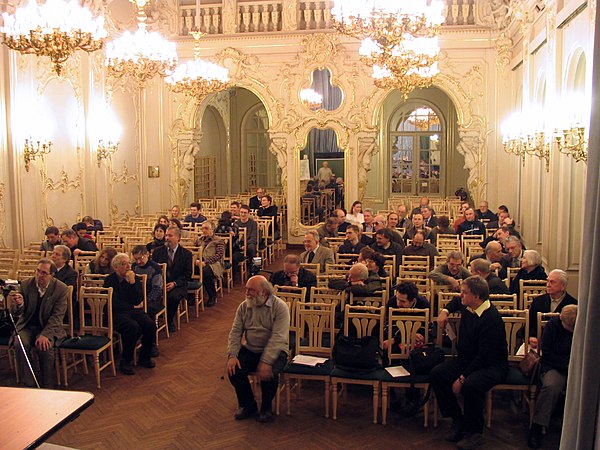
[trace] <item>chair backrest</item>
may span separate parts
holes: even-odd
[[[519,280],[519,298],[521,302],[521,309],[525,308],[524,298],[525,294],[535,294],[538,296],[546,293],[546,288],[547,280]],[[529,296],[529,300],[532,300],[533,297]]]
[[[454,292],[438,292],[437,295],[437,313],[439,314],[440,311],[446,307],[446,305],[456,298],[460,298],[460,293]],[[456,313],[452,315],[458,316],[458,314]]]
[[[342,279],[346,278],[343,275],[339,274],[318,274],[317,277],[317,286],[327,288],[330,280],[337,279]]]
[[[81,282],[80,286],[85,287],[103,287],[105,279],[109,275],[105,274],[82,274],[80,276]]]
[[[429,273],[429,269],[428,265],[406,265],[404,264],[399,267],[399,274],[398,276],[402,279],[410,278],[415,279],[421,278],[422,279],[426,279]]]
[[[385,263],[386,264],[391,264],[394,272],[389,274],[394,278],[396,277],[397,267],[398,267],[396,259],[396,255],[381,255],[384,257]]]
[[[104,336],[112,339],[113,331],[112,304],[112,300],[113,288],[88,287],[82,286],[80,289],[80,293],[78,298],[80,311],[80,333],[89,335]]]
[[[337,254],[338,248],[342,245],[346,238],[342,237],[329,237],[325,239],[334,253],[334,255]],[[336,262],[340,262],[338,261],[336,259]]]
[[[224,243],[225,251],[223,261],[224,263],[228,263],[231,267],[233,260],[232,258],[233,254],[233,237],[229,234],[225,234],[220,233],[216,234]]]
[[[22,257],[18,259],[16,277],[20,282],[28,278],[35,276],[39,259],[41,258],[37,257],[33,258],[29,257]]]
[[[67,286],[67,310],[64,317],[63,322],[63,327],[67,333],[67,337],[73,337],[74,335],[73,303],[72,299],[73,295],[73,286]]]
[[[4,255],[4,248],[0,253],[0,277],[4,279],[15,279],[16,271],[18,260],[15,256],[9,255]]]
[[[390,360],[407,360],[411,350],[416,346],[415,335],[420,331],[423,333],[426,345],[428,341],[429,309],[397,308],[389,308],[388,315],[387,340],[392,340],[397,332],[400,337],[400,346],[388,345],[388,356]]]
[[[134,307],[136,308],[144,309],[142,310],[147,313],[148,310],[147,305],[147,275],[145,274],[136,274],[135,277],[140,280],[140,281],[142,288],[142,302],[139,304]]]
[[[522,360],[523,356],[517,354],[522,342],[524,345],[524,350],[526,355],[528,351],[529,339],[529,315],[527,310],[520,310],[498,309],[504,323],[508,350],[508,362],[517,363]]]
[[[560,316],[560,313],[552,312],[545,313],[541,312],[537,312],[537,330],[538,346],[537,348],[539,353],[541,354],[543,333],[545,327],[548,322],[552,317],[556,317]]]
[[[337,265],[338,264],[349,264],[353,261],[357,259],[358,255],[357,254],[353,254],[335,253],[335,257]]]
[[[361,306],[346,304],[344,311],[344,335],[360,338],[369,336],[373,336],[377,338],[380,346],[384,338],[385,306],[375,307],[377,306]]]
[[[297,317],[296,311],[299,303],[305,301],[307,291],[306,287],[280,286],[274,286],[276,296],[285,301],[288,306],[290,314],[290,330],[296,331],[297,327],[296,323]]]
[[[338,291],[324,287],[317,286],[316,287],[312,286],[310,294],[310,301],[316,303],[321,303],[334,304],[338,305],[342,311],[345,305],[347,294],[342,291]]]
[[[489,297],[490,301],[495,305],[497,309],[507,309],[514,310],[518,309],[518,302],[516,294],[490,294]]]
[[[346,276],[351,266],[341,263],[343,264],[333,264],[327,263],[325,267],[325,274],[330,275],[335,275]]]
[[[429,266],[429,258],[428,256],[406,255],[402,255],[402,263],[401,267],[404,266],[424,266],[428,268]]]
[[[163,293],[162,297],[163,307],[166,311],[167,305],[167,286],[166,288],[167,282],[167,264],[165,263],[160,263],[161,268],[162,272],[162,281]],[[200,271],[200,280],[202,280],[202,271]],[[194,258],[191,259],[194,260]]]
[[[468,254],[468,248],[475,247],[479,249],[480,253],[484,251],[483,250],[480,245],[481,242],[483,242],[483,235],[460,235],[463,252],[464,254]]]
[[[335,304],[331,303],[317,303],[313,302],[307,303],[302,302],[297,304],[296,317],[297,332],[296,335],[296,354],[299,354],[331,358],[334,344],[335,318]],[[330,339],[324,339],[326,335]]]
[[[320,264],[318,263],[300,263],[300,266],[311,272],[316,276],[318,276],[320,272]]]
[[[398,277],[396,280],[396,284],[400,284],[402,282],[410,282],[414,283],[417,287],[420,293],[431,292],[431,283],[429,278],[422,278],[402,277]]]
[[[520,267],[508,267],[507,270],[507,274],[506,283],[509,288],[511,284],[516,275],[520,269]]]
[[[381,307],[386,305],[389,298],[388,295],[389,291],[383,289],[372,294],[368,296],[356,296],[351,292],[350,292],[348,304],[355,306]]]
[[[242,245],[242,249],[244,258],[244,263],[247,256],[247,229],[245,228],[240,227],[239,230],[238,242]]]

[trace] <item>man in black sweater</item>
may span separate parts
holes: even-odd
[[[307,287],[307,297],[310,293],[311,287],[317,286],[317,280],[315,275],[308,270],[300,266],[300,259],[298,255],[292,254],[288,254],[284,259],[283,266],[283,270],[278,271],[273,273],[270,278],[270,282],[275,286],[280,286]]]
[[[502,318],[495,307],[489,301],[489,292],[487,282],[479,276],[473,276],[464,280],[461,285],[461,301],[466,308],[462,311],[457,349],[458,356],[439,365],[431,371],[429,378],[444,417],[451,417],[453,421],[451,432],[446,439],[457,444],[459,448],[475,448],[483,443],[484,409],[486,394],[491,388],[504,380],[508,372],[508,358],[505,328]],[[462,393],[464,402],[463,410],[459,405],[457,396]]]
[[[156,324],[144,311],[141,304],[143,300],[143,289],[140,281],[131,269],[131,265],[128,254],[118,253],[113,259],[111,263],[115,271],[105,279],[104,287],[113,288],[112,301],[112,313],[114,330],[121,334],[123,349],[120,366],[120,371],[127,375],[133,375],[133,358],[137,339],[141,336],[141,347],[138,365],[149,368],[154,368],[155,364],[150,357],[156,334]]]

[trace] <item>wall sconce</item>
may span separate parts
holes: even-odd
[[[587,164],[587,142],[585,138],[585,127],[572,126],[571,128],[563,130],[562,137],[557,130],[554,131],[554,141],[559,151],[564,154],[573,157],[576,162],[583,161]]]
[[[98,167],[100,167],[102,160],[108,158],[118,150],[119,141],[114,142],[110,140],[105,144],[103,140],[99,140],[97,150],[97,157]]]
[[[509,138],[504,138],[503,143],[504,149],[507,153],[515,155],[522,158],[522,162],[524,166],[526,155],[535,156],[545,161],[545,167],[547,172],[549,171],[550,153],[550,143],[546,142],[545,132],[536,132],[525,136]]]
[[[312,89],[304,89],[300,91],[300,98],[303,104],[308,108],[312,110],[316,110],[321,108],[322,104],[323,96],[319,93]]]
[[[24,150],[24,159],[26,171],[29,172],[30,162],[34,160],[39,156],[40,157],[51,152],[52,145],[52,141],[41,141],[39,140],[34,142],[30,139],[25,139]]]

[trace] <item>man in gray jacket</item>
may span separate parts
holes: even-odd
[[[229,335],[227,373],[236,393],[239,409],[234,416],[236,420],[242,420],[253,416],[259,411],[248,378],[248,373],[255,373],[261,384],[262,400],[258,422],[268,422],[273,418],[272,401],[277,391],[279,374],[285,366],[288,357],[290,316],[288,307],[284,301],[275,296],[273,287],[264,276],[252,276],[246,284],[246,300],[240,304],[237,310],[232,328]]]

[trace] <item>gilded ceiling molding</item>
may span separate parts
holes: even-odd
[[[512,49],[513,45],[513,41],[507,37],[505,33],[501,33],[496,40],[495,44],[496,50],[496,64],[499,68],[506,69],[511,61],[513,54]]]
[[[5,199],[6,193],[5,184],[2,182],[0,182],[0,248],[6,248],[6,243],[3,236],[6,236],[6,212]]]
[[[146,22],[150,31],[157,31],[164,35],[175,36],[179,34],[178,25],[179,20],[178,1],[176,0],[151,0],[145,9],[147,17]]]

